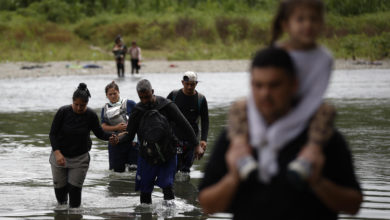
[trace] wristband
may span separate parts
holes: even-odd
[[[239,159],[236,164],[238,169],[239,175],[241,180],[246,180],[251,172],[257,169],[257,164],[255,160],[254,160],[252,156],[246,156],[244,157]]]

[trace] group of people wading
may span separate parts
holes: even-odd
[[[182,81],[183,88],[173,91],[168,95],[168,99],[155,95],[151,83],[145,79],[139,81],[136,87],[140,102],[136,104],[133,100],[120,98],[119,86],[113,81],[104,88],[108,101],[101,110],[101,126],[95,112],[87,107],[89,99],[91,96],[86,84],[80,83],[73,95],[73,103],[60,108],[54,117],[50,133],[50,140],[52,144],[52,153],[50,157],[56,198],[59,204],[67,204],[69,199],[69,207],[79,207],[81,203],[81,196],[82,186],[86,176],[90,161],[89,152],[92,144],[89,133],[91,129],[97,138],[104,140],[110,140],[108,145],[109,163],[109,169],[118,172],[136,170],[136,190],[140,192],[140,203],[152,204],[152,192],[155,184],[163,189],[164,199],[168,201],[174,199],[174,193],[173,186],[176,175],[181,177],[179,181],[188,181],[190,177],[190,169],[195,159],[201,159],[206,149],[209,122],[207,101],[205,96],[195,90],[198,82],[197,72],[188,71],[183,74]],[[201,130],[198,126],[200,118],[201,124]],[[201,132],[201,141],[197,139]]]
[[[340,213],[356,214],[360,208],[363,197],[359,182],[355,174],[351,152],[344,138],[334,125],[335,109],[323,100],[332,70],[333,59],[328,50],[317,44],[316,40],[324,26],[324,3],[320,0],[282,0],[272,26],[272,41],[271,46],[257,52],[253,58],[250,67],[250,92],[246,98],[233,103],[228,114],[227,124],[217,139],[199,186],[199,203],[205,213],[231,212],[234,219],[337,219]],[[207,148],[208,114],[206,98],[195,90],[198,81],[196,72],[186,72],[182,79],[183,88],[169,93],[168,99],[155,95],[151,83],[145,79],[139,81],[136,87],[140,102],[136,103],[119,99],[119,88],[112,83],[107,86],[106,94],[110,101],[102,110],[102,128],[95,113],[87,107],[90,95],[84,83],[74,92],[72,105],[61,107],[54,118],[50,136],[53,150],[50,159],[52,166],[54,186],[58,203],[66,203],[69,194],[71,208],[80,205],[81,189],[89,164],[89,150],[92,144],[88,134],[92,130],[97,137],[104,140],[110,139],[110,167],[115,171],[123,172],[125,163],[133,164],[124,157],[120,158],[114,153],[134,149],[139,149],[137,164],[136,190],[140,190],[141,203],[152,203],[151,193],[155,184],[162,188],[165,200],[171,201],[174,197],[173,183],[177,172],[189,173],[194,158],[201,158]],[[111,124],[117,110],[130,117],[119,119]],[[202,124],[200,132],[198,127],[199,116]],[[111,134],[106,131],[116,131],[120,134]],[[278,42],[284,32],[287,36]]]

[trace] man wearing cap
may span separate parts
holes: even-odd
[[[175,133],[179,140],[178,153],[178,164],[177,171],[179,171],[187,178],[189,178],[189,173],[195,156],[199,160],[203,155],[207,146],[207,140],[209,125],[208,107],[206,98],[195,89],[198,83],[197,74],[191,71],[186,71],[183,76],[182,81],[183,88],[171,92],[167,97],[168,99],[173,100],[185,117],[189,122],[194,130],[198,138],[200,132],[200,143],[198,147],[192,150],[188,149],[188,137],[183,136],[181,131],[178,129],[174,129]],[[201,120],[201,128],[199,133],[199,117]]]

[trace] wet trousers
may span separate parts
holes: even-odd
[[[140,199],[142,203],[150,203],[152,202],[151,198],[151,194],[155,185],[159,186],[163,190],[164,198],[165,200],[169,200],[174,199],[173,185],[174,181],[177,159],[175,155],[172,159],[161,165],[151,165],[144,159],[140,156],[138,159],[138,165],[136,177],[136,191],[140,190],[141,192]]]
[[[194,160],[194,149],[190,149],[186,146],[186,142],[179,142],[177,158],[177,173],[178,171],[185,172],[190,172],[190,168],[192,167]]]
[[[140,66],[139,65],[139,59],[131,59],[131,74],[135,73],[133,72],[139,73]]]
[[[122,62],[117,62],[117,71],[118,77],[124,77],[124,73],[125,71],[124,67],[124,63]]]
[[[82,188],[89,166],[90,158],[88,153],[76,157],[70,158],[65,158],[66,162],[65,166],[60,166],[56,164],[55,158],[53,152],[50,157],[51,168],[52,172],[54,189],[57,201],[60,204],[67,204],[68,198],[69,195],[69,206],[72,208],[79,207],[81,203],[81,196]]]
[[[109,168],[110,170],[114,170],[114,172],[124,172],[126,168],[124,164],[134,165],[132,164],[137,164],[139,149],[138,144],[135,146],[128,146],[128,143],[124,143],[114,146],[108,145],[109,163]]]

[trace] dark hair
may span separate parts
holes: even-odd
[[[121,41],[122,41],[121,35],[117,35],[115,39],[115,43],[117,43]]]
[[[105,91],[106,95],[108,91],[108,90],[112,88],[118,91],[119,93],[119,86],[114,82],[116,81],[112,81],[112,82],[107,85],[106,84]]]
[[[317,11],[320,16],[323,17],[325,12],[325,8],[324,4],[322,0],[282,0],[279,5],[277,13],[275,17],[274,18],[271,29],[272,29],[271,44],[272,46],[275,42],[275,41],[279,39],[283,33],[282,26],[282,22],[287,21],[296,7],[304,5],[310,7],[316,11]]]
[[[77,89],[74,91],[73,96],[73,101],[77,99],[78,98],[79,98],[85,102],[88,103],[89,99],[91,96],[86,84],[84,83],[80,83]]]
[[[264,49],[257,52],[254,57],[251,63],[251,70],[253,70],[253,68],[262,68],[271,67],[280,68],[285,70],[285,72],[289,77],[294,78],[296,77],[296,70],[293,61],[288,53],[283,49],[275,47],[269,47]]]

